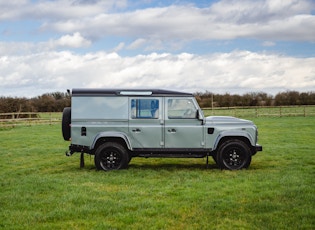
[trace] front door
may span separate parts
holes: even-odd
[[[164,131],[165,135],[165,148],[179,149],[183,148],[188,149],[201,149],[205,147],[202,121],[199,120],[197,116],[198,112],[198,108],[195,101],[191,98],[169,98],[165,98],[165,105],[166,109],[165,118],[165,127]]]

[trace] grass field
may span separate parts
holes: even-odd
[[[0,177],[0,229],[206,229],[315,229],[315,140],[315,117],[262,117],[253,119],[259,128],[259,142],[265,149],[253,157],[252,164],[248,170],[234,171],[220,171],[211,159],[209,169],[205,169],[206,159],[148,159],[136,158],[131,161],[128,170],[106,172],[95,170],[93,157],[85,156],[85,168],[79,169],[80,154],[76,154],[69,158],[64,155],[69,143],[62,140],[60,125],[45,125],[21,126],[14,128],[0,128]]]

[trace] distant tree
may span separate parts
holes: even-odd
[[[232,98],[232,96],[228,93],[223,94],[225,95],[219,96],[220,100],[219,103],[220,107],[230,107],[234,105]]]
[[[304,93],[300,93],[299,98],[300,105],[315,105],[315,92],[302,92]]]
[[[296,91],[285,91],[287,92],[282,92],[277,94],[275,97],[275,105],[299,105],[303,103],[303,102],[300,101],[300,93]]]
[[[288,95],[289,105],[299,105],[301,104],[300,99],[300,93],[296,91],[288,91],[287,93]]]
[[[242,97],[244,101],[243,105],[246,106],[269,106],[271,105],[273,100],[273,96],[263,92],[251,92],[253,93],[248,93],[243,95],[243,97]]]
[[[37,113],[38,112],[53,112],[54,110],[54,103],[55,101],[53,97],[48,94],[44,94],[42,95],[32,99],[32,103]]]
[[[233,102],[234,106],[245,106],[245,105],[242,98],[244,97],[242,96],[241,96],[237,94],[235,95],[233,95]]]
[[[213,93],[212,93],[208,91],[204,92],[206,93],[198,92],[193,95],[197,98],[196,99],[201,107],[205,108],[207,107],[211,107],[212,105],[212,103]]]
[[[0,99],[0,113],[4,113],[19,112],[31,111],[31,104],[30,104],[28,99],[24,98],[3,97],[2,97]]]
[[[308,95],[309,95],[308,100],[309,98],[309,104],[307,105],[315,105],[315,92],[309,92]]]
[[[254,93],[247,93],[243,95],[242,100],[243,101],[242,105],[245,106],[256,106],[257,104],[257,95]]]

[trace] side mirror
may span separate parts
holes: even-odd
[[[204,124],[204,117],[202,113],[202,111],[198,110],[196,112],[196,118],[201,121],[203,121]]]

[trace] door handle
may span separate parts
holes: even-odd
[[[168,132],[172,133],[176,133],[176,129],[172,128],[173,129],[168,129]]]
[[[132,129],[132,132],[140,132],[142,131],[138,128],[134,129]]]

